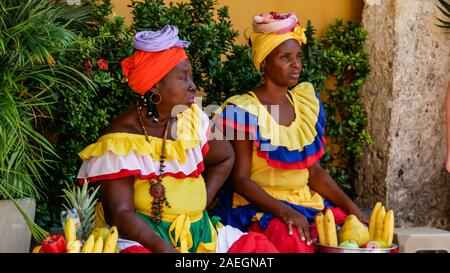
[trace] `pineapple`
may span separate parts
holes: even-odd
[[[95,211],[95,207],[98,199],[94,199],[96,196],[99,186],[95,189],[92,188],[88,190],[88,184],[89,183],[85,182],[82,187],[74,185],[70,190],[70,185],[66,184],[68,189],[62,189],[65,195],[63,196],[67,204],[63,204],[64,208],[68,210],[73,208],[77,210],[80,218],[82,233],[82,238],[85,239],[90,235],[94,226]]]

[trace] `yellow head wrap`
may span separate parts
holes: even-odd
[[[254,17],[254,22],[253,24],[255,33],[253,32],[250,37],[252,45],[252,52],[253,62],[257,70],[260,71],[260,65],[262,61],[266,58],[268,54],[272,51],[279,45],[285,41],[291,39],[297,40],[299,44],[306,43],[305,29],[298,25],[296,17],[294,13],[288,14],[283,16],[283,14],[272,13],[270,14],[266,14]],[[285,20],[295,18],[295,23],[293,28],[289,31],[281,34],[275,28],[270,32],[256,32],[257,27],[254,27],[259,24],[263,25],[266,29],[270,29],[270,23],[264,22],[263,18],[269,16],[271,22],[281,21],[277,18],[277,14],[282,20]],[[257,22],[257,17],[260,17],[260,22]]]

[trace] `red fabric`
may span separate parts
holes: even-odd
[[[278,249],[261,233],[253,232],[250,231],[246,234],[241,236],[238,240],[234,242],[230,248],[229,247],[228,253],[279,253]]]
[[[128,80],[128,84],[133,91],[143,96],[148,91],[174,68],[178,64],[182,61],[188,58],[183,48],[178,47],[174,47],[167,50],[156,52],[147,52],[138,50],[132,55],[128,57],[121,62],[122,69],[125,76]]]
[[[123,169],[116,173],[102,175],[90,177],[86,178],[90,182],[95,182],[107,180],[113,180],[136,175],[140,179],[147,179],[149,180],[157,177],[157,173],[151,173],[147,175],[142,175],[141,170],[131,170]],[[186,176],[183,172],[171,173],[170,172],[164,173],[164,176],[170,176],[176,178],[184,178],[189,177],[198,178],[204,170],[204,163],[200,162],[197,166],[197,170],[196,170]],[[86,179],[83,178],[78,178],[79,185],[83,185]],[[205,144],[206,152],[208,148]]]
[[[301,241],[297,230],[293,227],[293,235],[288,235],[288,228],[285,222],[278,218],[273,218],[265,230],[264,231],[256,220],[250,227],[249,230],[250,231],[263,234],[278,250],[281,253],[314,253],[314,245],[308,246],[305,241]],[[343,224],[347,215],[341,208],[338,207],[334,208],[330,208],[335,218],[335,224]],[[315,223],[310,225],[310,232],[312,240],[317,238],[317,231]]]
[[[121,250],[120,253],[153,253],[150,250],[142,246],[134,245]]]

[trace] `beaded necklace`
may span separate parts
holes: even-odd
[[[159,173],[155,179],[149,180],[150,184],[150,188],[149,192],[153,199],[151,206],[151,213],[150,217],[154,222],[159,223],[162,218],[162,214],[164,205],[170,208],[171,207],[165,195],[165,188],[162,182],[162,178],[164,171],[164,162],[166,157],[165,154],[165,148],[167,135],[170,122],[170,117],[165,125],[164,134],[162,144],[162,149],[160,157],[160,166]],[[139,104],[139,102],[136,102],[137,112],[139,117],[139,121],[141,126],[147,142],[150,143],[147,131],[144,125],[143,118],[141,112],[142,107]]]

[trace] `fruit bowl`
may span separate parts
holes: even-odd
[[[393,243],[390,248],[376,248],[372,249],[368,248],[350,248],[334,247],[322,245],[316,242],[314,242],[315,248],[317,252],[322,253],[397,253],[398,251],[398,245],[397,245]]]

